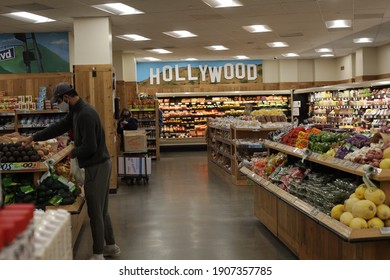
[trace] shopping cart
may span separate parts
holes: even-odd
[[[147,132],[141,129],[140,130],[128,131],[124,131],[124,145],[125,151],[123,152],[123,156],[118,156],[118,175],[123,177],[121,179],[129,185],[142,183],[147,184],[149,180],[149,176],[151,173],[151,159],[148,155],[147,146]]]

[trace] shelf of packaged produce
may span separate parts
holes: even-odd
[[[232,127],[237,131],[241,131],[258,132],[268,132],[275,131],[284,127],[280,126],[279,127],[265,128],[266,127],[258,128],[250,128],[236,127]]]
[[[223,156],[227,158],[232,159],[232,157],[229,153],[222,151],[215,146],[213,145],[210,146],[214,152]]]
[[[226,139],[219,136],[215,136],[213,137],[216,141],[221,142],[229,145],[231,144],[231,140],[230,139]]]
[[[135,112],[154,112],[155,110],[155,108],[133,108],[131,109],[130,110],[130,111]]]
[[[224,114],[219,113],[217,114],[192,114],[180,115],[164,116],[162,117],[166,119],[169,118],[178,118],[195,117],[210,117],[223,116]]]
[[[41,114],[66,114],[68,113],[63,111],[57,110],[15,110],[16,114],[21,115]]]
[[[138,122],[155,122],[155,119],[137,119]]]
[[[229,131],[230,133],[230,126],[229,128],[225,127],[223,127],[212,125],[208,125],[209,128],[217,129],[218,130]]]
[[[343,239],[350,242],[359,242],[386,239],[390,239],[390,233],[382,234],[380,229],[353,229],[345,225],[322,212],[316,208],[283,190],[278,187],[267,180],[256,174],[247,167],[243,167],[239,170],[252,181],[264,188],[288,204],[330,230]]]
[[[50,125],[51,124],[42,125],[32,124],[30,125],[17,125],[17,128],[20,129],[31,129],[35,128],[39,129],[49,127]]]
[[[206,145],[206,141],[205,137],[191,137],[187,138],[160,138],[160,146],[177,146],[196,145]]]
[[[73,148],[73,144],[71,144],[66,147],[60,151],[48,160],[44,162],[22,162],[4,163],[0,163],[0,169],[2,173],[9,173],[40,172],[46,172],[48,169],[47,162],[49,162],[53,165],[57,164],[59,162],[68,155]]]
[[[15,126],[11,126],[13,127],[10,126],[8,127],[0,127],[0,131],[12,131],[10,130],[14,131],[15,130]]]
[[[260,143],[256,144],[238,144],[235,142],[233,142],[233,145],[237,147],[235,148],[242,149],[263,149],[265,148],[264,144]]]
[[[327,156],[326,155],[312,152],[306,159],[306,160],[317,163],[323,165],[355,175],[361,176],[365,175],[364,165],[345,160]],[[291,155],[299,158],[303,158],[304,153],[303,149],[296,148],[267,140],[265,140],[265,147],[269,148]],[[390,181],[390,170],[385,170],[378,168],[374,168],[376,174],[373,174],[369,177],[378,181]]]
[[[232,174],[231,170],[230,170],[225,166],[217,161],[213,159],[209,159],[210,161],[218,166],[222,169],[229,174]]]

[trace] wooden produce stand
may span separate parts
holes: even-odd
[[[73,204],[69,205],[51,206],[46,207],[47,210],[64,209],[70,212],[71,216],[72,236],[72,244],[74,245],[76,241],[82,225],[86,217],[87,211],[85,205],[85,200],[84,195],[85,194],[81,193]],[[37,187],[37,183],[43,173],[47,172],[49,168],[46,162],[16,162],[14,163],[1,163],[0,168],[1,172],[5,174],[10,173],[32,173],[33,181],[34,186]],[[66,157],[70,153],[73,148],[73,144],[71,144],[66,147],[60,151],[48,160],[53,165],[57,164]]]
[[[353,229],[332,218],[314,207],[282,189],[256,174],[244,166],[240,171],[255,184],[254,193],[254,210],[256,217],[300,259],[344,259],[348,260],[361,259],[390,259],[390,233],[387,228],[377,229]],[[327,157],[313,152],[305,160],[329,167],[362,177],[365,173],[362,165],[345,160]],[[390,170],[376,169],[376,175],[371,175],[371,179],[379,182],[381,189],[386,193],[387,199],[384,203],[388,204],[390,199]],[[266,140],[264,145],[271,151],[279,151],[298,158],[303,158],[304,150]]]

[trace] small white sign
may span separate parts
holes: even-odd
[[[292,111],[294,117],[295,116],[299,116],[300,114],[300,108],[296,108],[294,107]]]
[[[301,106],[301,101],[293,101],[293,108],[300,108]]]

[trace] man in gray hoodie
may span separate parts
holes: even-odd
[[[105,256],[115,257],[120,255],[120,248],[116,245],[110,217],[108,211],[109,184],[111,173],[111,160],[106,146],[104,129],[102,125],[98,114],[93,107],[82,100],[78,95],[75,89],[68,83],[60,83],[55,88],[52,100],[52,103],[59,102],[66,102],[69,106],[69,112],[63,119],[42,130],[37,132],[31,136],[19,138],[24,145],[28,145],[33,141],[42,141],[59,136],[73,129],[74,147],[70,154],[71,158],[77,158],[80,168],[85,168],[85,178],[84,189],[88,210],[93,241],[93,255],[90,259],[97,260],[103,260]]]

